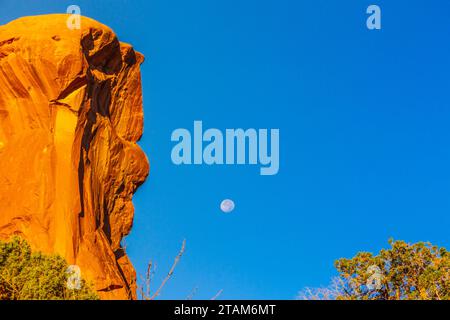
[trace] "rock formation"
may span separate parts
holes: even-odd
[[[135,271],[121,244],[121,239],[131,231],[134,213],[132,195],[148,176],[149,166],[146,156],[136,143],[140,139],[143,129],[143,117],[140,66],[144,58],[129,45],[120,42],[109,28],[88,18],[81,18],[81,30],[71,30],[67,26],[68,15],[47,15],[21,18],[0,27],[0,239],[7,239],[15,233],[28,240],[33,249],[63,255],[70,264],[79,265],[83,278],[93,282],[102,299],[127,299],[136,297]]]

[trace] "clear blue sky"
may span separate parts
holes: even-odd
[[[128,252],[139,273],[143,273],[149,258],[159,263],[155,282],[164,277],[184,238],[188,240],[186,253],[161,298],[183,299],[197,286],[197,298],[210,298],[220,289],[224,289],[221,299],[258,298],[293,299],[302,287],[326,285],[334,274],[333,261],[340,257],[351,257],[359,250],[376,251],[386,246],[389,237],[413,242],[423,240],[450,247],[450,79],[450,2],[446,0],[387,1],[383,0],[276,0],[271,1],[251,0],[34,1],[0,0],[0,24],[25,15],[64,12],[68,4],[79,4],[83,14],[110,26],[122,41],[130,43],[147,57],[142,69],[144,91],[145,133],[140,143],[151,161],[151,176],[135,196],[136,217],[132,234],[127,238]],[[194,120],[202,120],[205,127],[228,128],[280,128],[281,161],[279,175],[260,177],[258,167],[218,166],[176,166],[171,163],[171,131],[181,127],[191,128]],[[376,3],[382,8],[382,31],[370,31],[365,27],[366,7]],[[237,210],[227,215],[220,212],[219,205],[223,198],[234,198]]]

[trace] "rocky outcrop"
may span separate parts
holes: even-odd
[[[136,143],[143,133],[143,117],[140,66],[144,58],[129,45],[120,42],[109,28],[88,18],[82,18],[80,30],[70,30],[66,23],[68,15],[47,15],[22,18],[0,27],[0,240],[18,234],[27,239],[33,249],[63,255],[70,264],[78,264],[84,278],[93,283],[103,299],[121,299],[136,298],[135,272],[121,244],[123,237],[129,233],[133,222],[132,195],[148,176],[149,166],[146,156]]]

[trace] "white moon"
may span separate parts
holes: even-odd
[[[231,200],[230,199],[226,199],[222,201],[220,205],[220,209],[225,213],[229,213],[233,211],[235,207],[235,203]]]

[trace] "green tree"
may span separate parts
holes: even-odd
[[[298,298],[312,300],[318,299],[355,300],[450,300],[450,254],[447,250],[428,243],[421,242],[413,244],[409,244],[403,241],[397,241],[389,240],[390,248],[381,250],[377,256],[367,252],[361,252],[351,259],[341,258],[334,263],[339,274],[328,288],[310,289],[303,290]]]
[[[0,300],[91,300],[98,299],[97,295],[85,281],[81,280],[79,289],[68,289],[67,282],[71,274],[66,272],[68,267],[67,262],[62,257],[55,255],[45,255],[39,252],[32,252],[30,247],[26,241],[14,236],[11,241],[5,242],[0,241]]]

